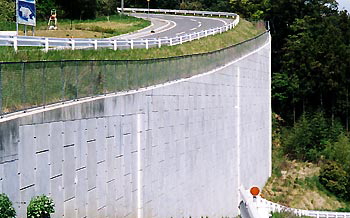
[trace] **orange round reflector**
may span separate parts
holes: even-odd
[[[253,196],[258,196],[260,192],[260,189],[258,187],[254,186],[255,187],[251,187],[250,192]]]

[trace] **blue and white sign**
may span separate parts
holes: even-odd
[[[18,0],[17,13],[17,23],[20,24],[28,25],[32,26],[36,26],[36,13],[35,0]]]

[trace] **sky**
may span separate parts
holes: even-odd
[[[339,4],[338,7],[341,11],[342,10],[345,8],[349,13],[350,11],[350,0],[337,0]]]

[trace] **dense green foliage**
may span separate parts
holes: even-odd
[[[308,112],[322,109],[328,117],[339,117],[343,123],[347,125],[348,121],[348,109],[349,111],[348,97],[349,75],[346,73],[350,71],[349,64],[349,45],[347,38],[349,33],[349,29],[343,30],[342,27],[350,26],[350,19],[343,14],[339,16],[331,16],[318,19],[313,17],[307,16],[302,19],[298,19],[290,26],[293,33],[288,36],[282,50],[282,60],[279,62],[280,68],[275,67],[274,77],[278,80],[273,80],[273,101],[275,111],[283,115],[283,117],[293,120],[304,112]],[[284,78],[284,82],[278,79]],[[273,61],[277,63],[278,59]]]
[[[36,0],[36,4],[37,16],[39,20],[47,20],[51,14],[51,9],[57,9],[57,14],[59,19],[83,19],[81,20],[89,19],[93,19],[99,16],[107,16],[111,15],[116,14],[118,5],[118,1],[112,0]],[[1,16],[0,18],[0,22],[7,21],[15,21],[15,1],[11,0],[0,0],[0,12]]]
[[[54,207],[54,203],[52,199],[44,195],[32,198],[27,208],[27,217],[30,218],[49,218],[51,213],[53,213],[55,212]]]
[[[314,114],[305,114],[295,123],[294,127],[287,131],[286,132],[283,138],[283,147],[285,152],[290,158],[295,159],[307,161],[317,161],[323,155],[327,145],[332,144],[337,141],[339,135],[342,133],[343,129],[339,122],[334,122],[333,125],[327,120],[322,112],[318,112]]]
[[[0,0],[0,6],[1,4],[0,10],[0,14],[1,14],[0,18],[0,22],[9,21],[13,20],[15,17],[15,5],[14,1],[10,0]]]
[[[321,166],[319,180],[325,189],[332,193],[340,199],[346,200],[350,200],[350,140],[345,129],[339,121],[330,119],[326,117],[325,113],[321,112],[303,114],[296,122],[293,127],[284,126],[283,121],[276,119],[277,115],[274,115],[273,122],[274,159],[273,170],[275,176],[280,176],[280,171],[283,166],[284,158],[294,159],[304,161],[308,161],[317,163]]]
[[[350,190],[348,187],[350,183],[349,178],[346,172],[341,166],[341,165],[333,161],[327,161],[326,163],[322,165],[320,173],[319,179],[322,185],[327,189],[338,196],[338,197],[342,198],[346,200],[349,200],[348,193],[348,188],[350,192]]]
[[[115,14],[117,10],[117,1],[113,0],[37,0],[38,14],[39,17],[45,18],[49,15],[52,8],[57,9],[59,18],[80,19],[93,19],[98,16],[109,15]]]
[[[12,205],[12,203],[8,197],[7,195],[2,193],[1,195],[0,193],[0,218],[12,218],[16,216],[16,213]]]

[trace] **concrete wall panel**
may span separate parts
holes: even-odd
[[[3,173],[4,173],[2,177],[3,178],[2,185],[2,189],[3,193],[7,194],[10,199],[13,203],[14,207],[16,210],[22,206],[22,204],[20,201],[20,177],[18,171],[18,161],[11,161],[0,164],[3,166]]]
[[[79,146],[74,146],[75,150],[76,165],[76,169],[80,169],[81,168],[86,167],[87,163],[88,146],[86,145],[88,144],[87,139],[87,123],[85,119],[77,121],[77,127],[78,129],[76,135],[77,139],[76,139]]]
[[[36,194],[43,195],[41,194],[49,195],[50,191],[50,186],[47,184],[50,179],[50,174],[49,155],[49,150],[45,152],[37,153],[36,156],[36,161],[35,180],[35,188]]]
[[[50,128],[50,124],[46,123],[42,124],[40,124],[35,126],[35,136],[36,152],[40,152],[44,151],[49,150],[49,140]]]
[[[106,163],[104,160],[103,162],[99,162],[97,165],[97,181],[96,186],[97,190],[97,206],[99,210],[105,210],[106,205],[107,189],[107,184],[106,180],[107,176],[106,167]]]
[[[63,175],[66,175],[63,177],[64,197],[64,201],[67,201],[75,197],[75,187],[76,189],[75,182],[75,163],[74,150],[74,146],[67,146],[69,147],[64,147],[64,151],[63,170]]]
[[[63,123],[61,122],[52,122],[54,123],[50,123],[50,135],[49,140],[50,160],[50,177],[54,177],[62,175],[63,161],[63,145],[64,147],[63,140]]]
[[[18,170],[20,177],[20,187],[21,189],[25,189],[26,187],[34,185],[34,172],[36,163],[35,162],[35,153],[34,132],[34,128],[31,127],[33,126],[21,126],[20,129],[19,133],[20,137],[19,146],[19,156],[24,157],[19,159],[19,170]]]
[[[20,204],[19,213],[22,214],[26,214],[26,209],[30,202],[30,201],[35,194],[35,189],[34,185],[33,185],[20,190]]]
[[[55,213],[53,217],[62,217],[64,214],[64,193],[63,180],[63,176],[62,174],[50,179],[50,197],[51,195],[53,199],[55,204]]]
[[[97,217],[98,213],[97,201],[97,197],[96,188],[92,188],[94,189],[88,190],[87,195],[87,200],[88,198],[87,205],[87,213],[89,217]]]
[[[71,218],[77,217],[77,211],[75,209],[75,203],[76,199],[75,198],[71,198],[73,199],[70,199],[64,202],[64,213],[65,217],[73,217]]]
[[[238,214],[239,195],[238,188],[242,185],[246,188],[254,184],[262,187],[269,175],[270,169],[270,90],[270,47],[266,46],[249,56],[209,73],[143,90],[83,100],[51,109],[19,115],[0,123],[0,190],[9,195],[20,217],[24,217],[27,205],[20,203],[29,201],[34,195],[46,194],[52,197],[56,205],[54,217],[138,217],[138,206],[144,218],[153,217],[232,217]]]
[[[92,141],[88,142],[88,148],[87,157],[88,155],[87,162],[87,172],[88,186],[88,190],[95,189],[96,187],[97,168],[96,145],[96,141]]]
[[[87,203],[88,201],[87,194],[80,194],[82,193],[86,193],[88,192],[87,175],[87,171],[85,167],[84,169],[77,170],[76,172],[75,179],[76,189],[75,193],[76,199],[75,203],[77,212],[77,217],[86,217],[87,215]]]
[[[97,156],[97,162],[105,161],[106,159],[106,142],[107,132],[106,123],[106,119],[102,118],[98,119],[97,120],[97,132],[96,136]]]

